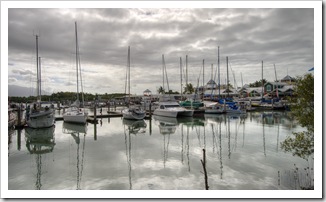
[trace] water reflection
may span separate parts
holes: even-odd
[[[203,168],[200,161],[203,157],[203,148],[206,152],[206,164],[209,189],[215,190],[272,189],[300,189],[309,183],[313,185],[313,158],[311,163],[283,151],[280,147],[280,143],[285,139],[287,135],[303,129],[282,112],[276,113],[266,112],[262,113],[254,112],[240,115],[206,115],[202,117],[180,118],[170,118],[154,116],[149,120],[134,121],[117,118],[109,118],[98,124],[76,125],[58,121],[55,126],[56,146],[50,172],[46,175],[42,175],[43,185],[35,188],[44,189],[106,189],[110,190],[123,189],[204,189]],[[21,180],[34,182],[35,177],[20,168],[30,164],[25,147],[19,150],[20,137],[14,135],[20,134],[16,131],[9,140],[9,189],[30,189],[29,185]],[[101,141],[92,138],[97,132]],[[43,162],[42,171],[48,170]],[[58,176],[66,180],[57,180]],[[26,137],[30,133],[26,132]]]
[[[77,146],[76,153],[76,173],[77,171],[76,177],[76,181],[77,183],[76,188],[77,190],[81,190],[81,183],[83,172],[84,166],[85,146],[85,138],[87,130],[87,125],[81,124],[76,124],[64,122],[63,124],[62,131],[63,133],[67,134],[71,134]],[[80,135],[83,135],[83,138],[82,151],[80,151]],[[80,156],[81,154],[81,158],[80,160]]]
[[[37,171],[36,176],[35,189],[40,190],[42,186],[41,177],[44,172],[42,170],[42,158],[45,154],[50,153],[53,151],[55,145],[54,130],[54,126],[51,126],[53,127],[40,129],[26,128],[25,131],[26,143],[26,147],[30,154],[35,155],[36,159],[36,165]]]
[[[135,135],[140,134],[145,134],[147,125],[145,121],[143,120],[133,120],[123,119],[124,131],[125,140],[126,156],[128,167],[128,173],[129,185],[129,189],[132,190],[132,152],[131,154],[132,146],[132,140],[131,134]]]

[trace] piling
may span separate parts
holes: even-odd
[[[17,125],[19,126],[23,125],[21,123],[21,104],[18,108],[18,117],[17,121],[18,121]]]
[[[149,108],[149,116],[151,119],[152,115],[151,106],[151,102],[150,101]]]
[[[208,184],[208,180],[206,166],[206,156],[205,149],[203,149],[203,160],[201,160],[202,165],[203,167],[205,179],[205,189],[208,190],[209,188]]]
[[[94,106],[94,121],[96,122],[97,117],[96,104]]]

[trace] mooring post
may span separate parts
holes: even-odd
[[[96,105],[96,101],[94,104],[94,122],[96,122],[97,116]]]
[[[206,156],[205,149],[203,149],[203,160],[201,160],[202,165],[203,167],[205,179],[205,189],[208,190],[209,188],[208,184],[208,180],[206,166]]]
[[[21,124],[21,103],[20,106],[18,108],[18,122],[17,124],[20,128]]]
[[[150,101],[149,108],[149,115],[151,119],[152,114],[151,107],[151,103]]]

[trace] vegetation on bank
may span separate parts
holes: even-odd
[[[312,74],[307,74],[302,77],[298,77],[294,91],[295,96],[288,98],[291,103],[291,114],[299,123],[303,127],[307,128],[307,131],[295,132],[286,138],[281,144],[281,148],[288,152],[292,152],[293,155],[306,159],[312,154],[314,153],[314,78]]]
[[[76,93],[74,92],[58,92],[50,95],[42,95],[42,101],[43,101],[64,102],[69,100],[71,101],[76,100]],[[95,99],[106,100],[115,99],[113,98],[122,97],[126,95],[127,94],[122,93],[118,93],[108,94],[107,93],[103,94],[96,94],[84,93],[84,99],[86,102],[89,101],[94,101]],[[36,101],[36,96],[30,96],[28,97],[9,97],[9,102],[20,103],[30,103]]]

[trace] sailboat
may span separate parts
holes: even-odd
[[[26,120],[28,127],[33,128],[47,128],[53,126],[55,121],[54,113],[54,109],[53,108],[45,107],[45,108],[41,106],[41,72],[40,59],[38,55],[38,35],[34,35],[36,36],[36,51],[37,81],[37,100],[33,105],[31,111],[27,111],[26,114]]]
[[[144,119],[146,115],[146,111],[140,108],[140,106],[130,105],[130,45],[128,48],[128,62],[127,66],[128,84],[128,93],[129,97],[128,102],[128,108],[122,110],[123,117],[124,119],[139,120]]]
[[[76,47],[76,66],[77,94],[77,99],[63,115],[63,118],[64,122],[68,122],[81,124],[85,124],[87,120],[87,112],[80,108],[79,93],[79,75],[81,79],[81,68],[80,63],[79,50],[77,34],[77,22],[75,22],[75,27]],[[83,95],[83,91],[82,94],[82,102],[84,102]]]

